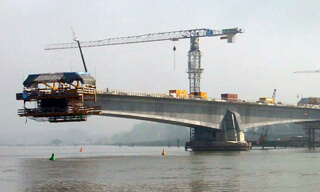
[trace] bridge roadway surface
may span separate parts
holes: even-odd
[[[187,99],[171,98],[163,94],[163,96],[148,94],[130,94],[122,92],[111,92],[98,92],[96,105],[100,106],[102,110],[102,116],[108,116],[115,117],[136,119],[157,122],[177,125],[198,128],[196,127],[219,129],[223,118],[228,110],[238,113],[241,119],[237,119],[241,129],[244,130],[248,128],[268,125],[294,123],[295,122],[320,121],[320,109],[294,106],[261,104],[241,102],[227,102],[210,100],[192,99]]]

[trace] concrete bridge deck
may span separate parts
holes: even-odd
[[[288,105],[273,105],[244,102],[231,102],[197,99],[190,99],[172,98],[165,94],[138,94],[140,93],[131,94],[127,92],[115,92],[99,91],[97,97],[97,105],[101,106],[102,110],[102,115],[108,116],[137,119],[192,127],[220,129],[222,120],[228,110],[238,114],[238,123],[242,130],[252,127],[256,127],[268,125],[298,122],[320,121],[320,109]]]

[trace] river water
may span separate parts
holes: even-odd
[[[20,147],[0,146],[0,191],[198,191],[299,191],[320,191],[320,148],[313,151],[306,149],[272,149],[262,150],[258,148],[247,152],[185,152],[184,148],[164,147],[167,155],[161,157],[162,147],[93,146],[33,146]],[[47,159],[55,152],[56,160],[51,162]],[[80,147],[84,149],[79,153]]]

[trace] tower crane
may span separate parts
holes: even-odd
[[[275,102],[276,96],[276,92],[277,90],[275,88],[272,96],[273,101]]]
[[[309,70],[307,71],[297,71],[293,73],[319,73],[320,71],[320,70]]]
[[[144,35],[113,38],[91,41],[85,41],[80,43],[82,48],[90,47],[105,46],[127,44],[142,43],[147,42],[164,41],[166,40],[177,41],[181,39],[190,39],[190,49],[188,53],[188,69],[189,89],[189,93],[193,96],[198,97],[200,93],[200,84],[201,74],[203,70],[201,67],[201,53],[199,49],[199,37],[209,37],[220,36],[220,39],[227,39],[227,43],[234,43],[236,34],[245,32],[244,30],[239,28],[234,28],[218,30],[215,30],[203,28],[204,29],[196,29],[166,32],[148,34]],[[78,48],[77,43],[71,43],[51,44],[45,46],[45,50],[70,49],[74,48]]]

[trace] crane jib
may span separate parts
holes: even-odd
[[[228,29],[216,30],[207,29],[203,28],[204,29],[196,29],[166,32],[149,34],[136,36],[132,36],[115,38],[103,39],[105,40],[87,41],[81,42],[81,47],[93,47],[102,46],[115,45],[128,44],[148,42],[161,41],[167,40],[176,41],[180,39],[193,38],[202,37],[223,36],[227,35],[228,36],[233,36],[238,33],[243,33],[245,30],[238,28],[232,28]],[[62,43],[60,44],[51,44],[45,46],[45,50],[69,49],[78,47],[76,43]]]

